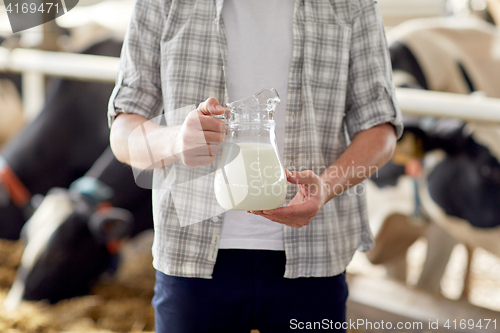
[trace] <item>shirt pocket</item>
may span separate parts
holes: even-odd
[[[349,65],[349,55],[351,35],[351,29],[349,26],[314,22],[305,22],[304,49],[304,71],[307,79],[313,83],[321,86],[332,87],[336,82],[342,86],[347,83],[347,76]]]

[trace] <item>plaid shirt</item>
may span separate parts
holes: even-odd
[[[399,137],[402,132],[401,115],[395,102],[390,62],[380,12],[374,0],[296,0],[293,21],[293,50],[287,102],[284,166],[292,171],[310,169],[319,174],[342,154],[356,133],[382,123],[393,123]],[[227,54],[224,23],[221,18],[223,0],[137,0],[122,50],[121,64],[116,86],[110,100],[109,117],[110,124],[118,113],[135,113],[150,119],[161,116],[168,127],[181,124],[188,111],[209,97],[214,96],[222,103],[227,101],[224,72]],[[213,190],[214,165],[191,169],[177,162],[164,168],[155,170],[153,180],[153,209],[155,228],[153,251],[155,268],[169,275],[210,278],[215,264],[222,226],[224,211],[216,202]],[[343,272],[357,249],[368,250],[373,242],[368,223],[365,198],[362,183],[342,193],[326,204],[309,225],[298,229],[284,226],[284,245],[287,260],[285,274],[286,278],[332,276]],[[297,193],[296,185],[289,184],[285,204]]]

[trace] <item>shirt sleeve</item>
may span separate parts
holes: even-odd
[[[395,92],[392,77],[392,69],[381,15],[377,3],[372,0],[367,0],[368,4],[363,6],[353,21],[350,54],[349,74],[346,101],[346,110],[345,119],[347,130],[351,139],[359,132],[384,123],[390,123],[395,127],[397,138],[401,137],[403,129],[401,112],[395,99]]]
[[[163,107],[160,70],[161,62],[160,42],[168,11],[169,5],[166,0],[136,0],[121,52],[120,64],[115,87],[110,98],[108,109],[108,122],[110,126],[118,114],[123,113],[137,114],[149,119],[161,114]]]

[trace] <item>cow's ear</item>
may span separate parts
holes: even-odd
[[[112,241],[120,240],[130,236],[133,224],[133,215],[127,210],[119,208],[109,207],[107,208],[101,209],[92,214],[89,220],[89,228],[96,239],[100,243],[108,243]]]

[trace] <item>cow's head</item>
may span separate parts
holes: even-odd
[[[492,228],[500,225],[500,169],[500,149],[497,144],[500,140],[500,127],[489,124],[465,124],[450,120],[436,120],[430,125],[421,120],[417,123],[405,124],[405,133],[399,143],[396,153],[396,160],[401,161],[407,166],[408,161],[416,159],[422,161],[425,155],[424,166],[427,186],[431,197],[448,215],[460,218],[479,228]],[[438,150],[442,153],[440,154],[426,154]]]
[[[475,227],[482,229],[494,228],[500,225],[500,169],[500,163],[487,147],[475,141],[470,135],[461,153],[454,155],[449,155],[432,169],[427,179],[430,197],[437,204],[449,215],[465,220]]]
[[[22,233],[27,243],[21,262],[16,279],[4,305],[10,308],[14,308],[22,298],[28,300],[47,300],[54,303],[62,299],[83,295],[88,293],[93,282],[115,262],[114,258],[117,253],[120,242],[129,236],[133,221],[133,217],[128,211],[117,208],[97,205],[85,195],[78,192],[61,189],[55,189],[50,191],[36,211],[25,226]]]

